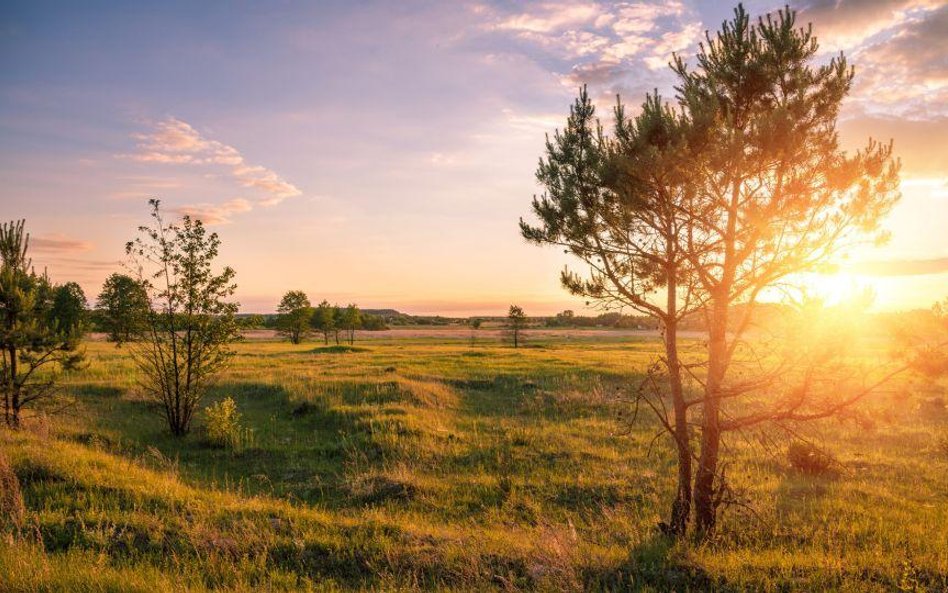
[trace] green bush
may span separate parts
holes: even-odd
[[[237,448],[241,443],[244,431],[240,425],[241,416],[237,410],[237,404],[232,398],[228,397],[205,408],[205,436],[208,443],[213,447],[226,448]]]

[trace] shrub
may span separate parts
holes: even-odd
[[[791,443],[788,449],[788,459],[791,466],[795,469],[804,473],[817,474],[823,474],[827,473],[838,463],[834,456],[822,449],[810,443],[801,441],[796,441]]]
[[[211,446],[223,448],[235,448],[239,446],[243,430],[240,425],[241,416],[237,410],[237,403],[229,397],[205,408],[205,416],[206,440]]]

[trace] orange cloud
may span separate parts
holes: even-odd
[[[94,246],[91,242],[79,240],[67,237],[63,235],[54,235],[45,237],[30,237],[29,244],[31,251],[49,254],[55,254],[85,252],[91,250]]]
[[[220,204],[213,204],[203,203],[180,207],[174,210],[178,214],[200,220],[206,224],[225,224],[231,222],[231,217],[235,214],[244,213],[252,210],[253,206],[247,199],[237,198]]]

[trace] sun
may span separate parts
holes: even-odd
[[[807,298],[821,300],[826,307],[844,307],[849,305],[863,307],[875,300],[877,290],[873,283],[867,277],[843,271],[836,271],[831,273],[811,273],[802,278],[801,286]]]

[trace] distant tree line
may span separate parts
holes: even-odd
[[[579,328],[596,328],[649,329],[657,329],[658,325],[654,318],[643,315],[628,315],[617,312],[609,312],[594,316],[587,316],[577,315],[571,310],[565,310],[552,317],[545,318],[544,326],[554,328],[559,327],[568,328],[572,327]]]
[[[355,303],[343,307],[331,304],[325,299],[313,308],[307,295],[301,290],[291,290],[284,295],[277,309],[277,314],[264,323],[275,329],[292,343],[298,344],[314,334],[320,334],[325,344],[329,344],[331,340],[338,344],[344,341],[350,344],[354,343],[356,330],[361,329],[372,331],[387,329],[386,320],[380,316],[363,313]]]

